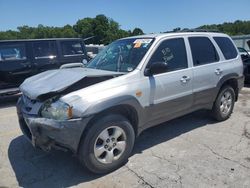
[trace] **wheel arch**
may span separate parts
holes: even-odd
[[[139,123],[140,117],[142,114],[142,108],[140,104],[136,98],[129,96],[125,96],[113,99],[109,101],[102,102],[95,105],[88,109],[87,112],[88,114],[92,114],[93,117],[90,119],[82,133],[78,146],[77,152],[78,152],[80,147],[79,146],[82,140],[85,136],[87,134],[88,130],[95,122],[101,118],[110,114],[116,114],[124,116],[130,122],[133,127],[136,136],[138,135],[139,131],[138,132],[139,127]]]
[[[222,88],[226,85],[227,85],[231,86],[234,90],[235,94],[235,101],[239,100],[238,99],[238,95],[239,91],[238,82],[239,75],[235,73],[231,73],[233,74],[229,74],[222,77],[219,81],[217,85],[217,97],[219,93],[219,92],[221,89]]]

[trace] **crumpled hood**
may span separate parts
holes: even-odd
[[[33,99],[33,100],[42,95],[50,93],[60,92],[66,89],[70,86],[81,80],[86,77],[100,77],[105,76],[120,75],[124,73],[107,71],[95,69],[81,68],[70,68],[68,69],[64,69],[50,70],[39,74],[28,78],[21,84],[20,89],[23,94],[27,96],[31,99]]]

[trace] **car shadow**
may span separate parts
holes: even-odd
[[[24,136],[18,136],[17,138],[13,139],[9,146],[8,152],[8,156],[20,187],[67,187],[76,185],[80,183],[88,182],[99,178],[106,175],[94,175],[81,166],[76,157],[72,157],[72,154],[68,152],[54,151],[47,153],[36,149],[28,142]],[[186,133],[206,125],[215,123],[207,115],[207,111],[200,111],[196,112],[149,129],[145,131],[137,138],[134,149],[133,154],[139,153],[158,144],[162,143],[177,137],[182,134]]]

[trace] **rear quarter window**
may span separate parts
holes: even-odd
[[[237,57],[238,53],[232,42],[229,38],[225,37],[213,37],[216,42],[218,45],[224,56],[226,60],[233,59]]]

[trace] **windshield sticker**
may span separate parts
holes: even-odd
[[[136,44],[137,43],[148,44],[153,40],[151,39],[137,39],[133,42]]]
[[[127,70],[129,72],[133,71],[133,68],[132,67],[128,67]]]
[[[134,48],[140,48],[141,47],[141,43],[135,43]]]
[[[162,49],[162,51],[161,51],[163,55],[163,59],[165,63],[166,61],[166,63],[170,61],[174,58],[174,56],[170,49],[171,48],[164,48],[166,49]]]
[[[142,47],[145,48],[150,44],[148,43],[145,44],[144,43]]]

